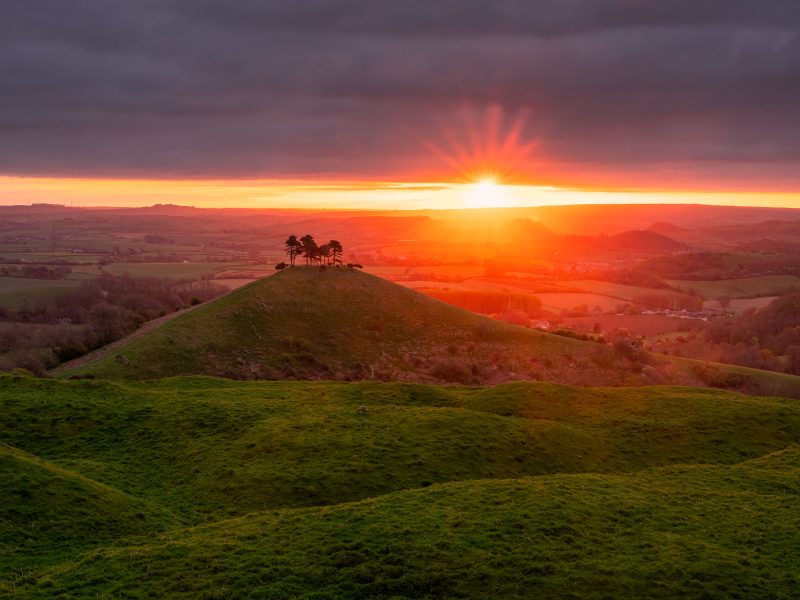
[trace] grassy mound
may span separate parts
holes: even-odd
[[[626,360],[615,361],[610,348],[502,323],[440,302],[375,276],[348,269],[293,268],[247,286],[173,320],[116,351],[66,374],[90,374],[103,378],[154,378],[191,374],[213,375],[237,379],[306,379],[351,380],[370,379],[487,384],[513,379],[545,379],[577,384],[618,384],[630,373]]]
[[[511,480],[452,483],[334,507],[287,510],[258,514],[174,533],[155,539],[92,553],[48,571],[17,581],[11,597],[33,598],[64,593],[77,596],[124,595],[199,598],[256,597],[283,598],[455,598],[478,597],[507,598],[553,597],[566,598],[706,598],[711,597],[792,598],[800,585],[800,482],[800,449],[796,447],[737,466],[689,466],[650,470],[633,475],[559,475]]]
[[[80,366],[65,365],[57,370],[62,377],[88,376],[115,379],[143,379],[187,375],[209,375],[241,380],[371,380],[492,385],[511,380],[538,380],[580,385],[640,385],[665,384],[713,386],[756,394],[800,397],[800,377],[650,354],[555,335],[500,322],[446,304],[380,278],[354,270],[338,268],[294,268],[256,282],[215,301],[173,319],[129,341],[102,351],[97,359],[79,359]]]

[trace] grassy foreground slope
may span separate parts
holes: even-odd
[[[111,487],[7,445],[0,444],[0,563],[0,573],[11,567],[31,563],[44,564],[62,559],[70,553],[127,535],[159,531],[178,523],[156,504],[142,501]]]
[[[478,588],[486,597],[525,596],[531,587],[567,596],[570,589],[645,591],[644,579],[662,582],[652,592],[668,596],[668,582],[696,594],[736,588],[779,598],[797,568],[796,545],[799,468],[796,447],[800,442],[800,406],[792,400],[743,396],[718,390],[668,387],[578,388],[546,383],[511,383],[490,388],[366,382],[245,382],[199,377],[146,381],[50,380],[8,375],[0,377],[0,467],[4,485],[0,491],[0,595],[42,596],[147,595],[293,597],[319,590],[319,597],[463,596]]]
[[[734,466],[685,466],[650,470],[631,475],[556,475],[514,480],[461,482],[396,493],[375,499],[330,507],[274,511],[170,533],[156,539],[114,547],[84,555],[53,569],[16,580],[6,589],[11,597],[37,598],[43,595],[214,598],[527,598],[536,597],[581,598],[794,598],[800,584],[800,448],[792,448]]]
[[[627,471],[677,463],[734,463],[800,443],[800,408],[793,401],[741,396],[714,390],[666,387],[587,389],[540,383],[514,383],[489,388],[437,387],[409,384],[310,382],[237,382],[204,378],[181,378],[154,382],[58,381],[5,377],[0,379],[0,441],[141,499],[161,504],[188,524],[262,509],[348,502],[399,490],[455,480],[516,477],[551,473]]]

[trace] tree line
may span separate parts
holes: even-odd
[[[284,251],[287,255],[289,259],[289,264],[283,263],[278,264],[278,268],[295,266],[296,261],[298,257],[304,258],[306,265],[338,265],[342,264],[343,246],[338,240],[331,240],[320,245],[317,244],[312,235],[307,234],[300,238],[293,234],[289,236],[284,245]]]
[[[67,291],[52,299],[39,301],[35,303],[24,302],[17,311],[0,306],[0,372],[20,367],[39,374],[57,365],[121,338],[133,331],[146,321],[204,302],[227,292],[227,288],[209,280],[190,281],[169,279],[118,277],[105,273],[98,278],[84,281],[74,289]]]

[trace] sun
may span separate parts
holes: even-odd
[[[483,176],[472,183],[464,185],[463,200],[464,206],[470,208],[487,208],[504,206],[508,205],[509,200],[506,188],[496,178],[489,176]]]

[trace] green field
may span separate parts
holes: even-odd
[[[715,299],[720,297],[735,298],[753,298],[780,295],[794,289],[800,289],[800,277],[789,275],[771,275],[737,279],[704,281],[682,280],[672,280],[668,282],[672,286],[686,290],[693,290],[707,299]]]
[[[628,389],[576,388],[549,384],[519,383],[488,388],[438,387],[393,383],[237,382],[208,378],[183,378],[149,382],[53,381],[6,375],[0,378],[0,595],[11,598],[96,597],[443,598],[447,597],[692,598],[719,597],[792,598],[800,583],[800,411],[796,401],[749,397],[713,390],[661,387]]]
[[[52,251],[54,252],[0,252],[0,261],[10,260],[17,261],[21,260],[29,263],[34,264],[55,260],[67,262],[73,264],[94,263],[100,259],[101,255],[95,254],[64,252]]]
[[[122,275],[127,274],[133,277],[150,277],[184,279],[196,279],[206,276],[212,276],[218,272],[234,268],[241,268],[246,269],[257,265],[239,262],[215,263],[204,262],[190,263],[114,263],[104,266],[102,270],[113,275]]]
[[[80,283],[75,280],[58,280],[9,277],[0,277],[0,306],[15,310],[20,308],[26,301],[33,304],[40,300],[49,300],[68,290],[73,288]]]

